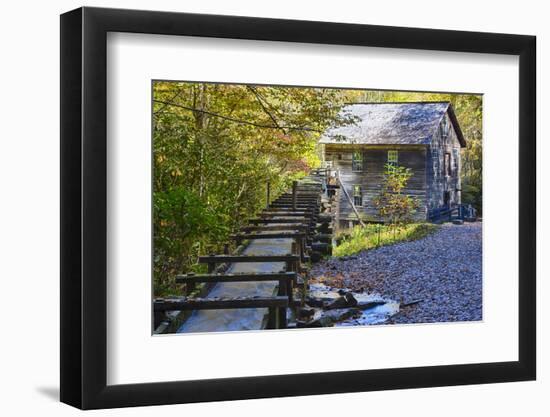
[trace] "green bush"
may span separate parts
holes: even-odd
[[[162,294],[173,288],[176,274],[190,270],[196,262],[198,255],[216,249],[227,237],[229,230],[227,226],[228,222],[221,214],[191,191],[182,188],[178,188],[165,192],[155,192],[153,212],[154,220],[154,248],[155,252],[154,263],[155,293]]]

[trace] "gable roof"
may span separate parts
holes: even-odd
[[[379,103],[361,103],[344,105],[342,113],[358,118],[354,124],[329,129],[321,136],[320,143],[325,144],[357,144],[380,145],[427,145],[431,143],[432,137],[444,114],[448,113],[461,146],[465,147],[466,143],[453,110],[452,105],[448,102],[383,102]]]

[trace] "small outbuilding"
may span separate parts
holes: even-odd
[[[381,192],[386,164],[404,166],[411,169],[412,175],[404,192],[418,199],[420,204],[413,218],[418,221],[430,220],[438,210],[461,205],[461,149],[467,146],[451,104],[447,102],[386,102],[382,103],[359,103],[346,105],[341,111],[352,116],[354,123],[327,130],[320,139],[324,163],[337,174],[346,192],[337,193],[336,211],[339,227],[348,227],[358,221],[356,210],[364,221],[382,221],[372,200]]]

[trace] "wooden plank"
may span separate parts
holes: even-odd
[[[285,207],[271,207],[261,212],[264,213],[268,213],[285,214],[290,212],[293,213],[310,214],[314,212],[314,210],[310,208],[304,209],[296,209]]]
[[[310,200],[314,201],[318,199],[321,195],[321,191],[319,190],[320,191],[307,192],[299,193],[296,197],[298,198],[296,199]],[[276,197],[274,200],[283,199],[292,199],[292,194],[290,193],[283,193]]]
[[[247,282],[280,281],[292,280],[296,279],[296,272],[282,272],[278,273],[271,273],[251,274],[247,273],[243,274],[196,274],[176,275],[176,283],[182,284],[187,283],[192,281],[196,283],[213,282]]]
[[[262,213],[270,214],[285,215],[288,213],[295,213],[311,215],[313,214],[317,214],[319,213],[314,210],[310,209],[304,209],[300,208],[296,209],[288,208],[270,207],[268,210],[264,210]]]
[[[285,232],[281,233],[267,233],[263,234],[257,233],[246,233],[231,235],[231,239],[241,240],[264,239],[292,238],[300,238],[305,237],[305,233],[301,232]]]
[[[320,207],[320,202],[316,201],[298,200],[297,199],[296,204],[297,207],[301,206],[305,206],[309,208],[313,208]],[[293,202],[290,200],[285,200],[287,199],[283,200],[280,200],[272,202],[273,203],[269,206],[271,207],[275,205],[276,206],[288,207],[292,207]]]
[[[315,199],[319,197],[320,195],[320,189],[319,191],[315,190],[317,191],[307,192],[302,192],[298,194],[297,198],[301,198],[305,199],[308,198]],[[278,198],[292,198],[292,194],[290,193],[283,193],[285,194],[281,194]]]
[[[331,223],[333,219],[332,214],[324,213],[317,215],[317,219],[318,223]]]
[[[200,256],[197,263],[205,263],[207,264],[212,263],[230,263],[253,262],[255,263],[260,262],[288,262],[299,261],[299,255],[287,254],[289,255],[216,255]]]
[[[285,212],[280,211],[276,212],[270,211],[265,211],[261,213],[260,212],[260,217],[312,217],[310,212],[299,211],[293,212],[295,211],[283,211]]]
[[[305,201],[316,202],[319,198],[320,197],[319,193],[313,193],[315,194],[307,195],[298,195],[297,198],[298,201]],[[292,200],[292,195],[283,194],[272,201]]]
[[[259,224],[302,224],[306,221],[309,221],[310,219],[296,217],[294,218],[277,218],[254,218],[249,220],[249,223],[252,224],[258,225]]]
[[[287,296],[274,296],[272,297],[247,297],[225,298],[198,298],[178,297],[166,299],[156,299],[153,304],[155,312],[160,311],[208,310],[223,309],[258,308],[288,307],[289,299]]]
[[[303,231],[311,228],[311,225],[303,223],[297,223],[289,225],[279,224],[268,225],[250,226],[243,226],[240,230],[244,232],[265,231],[295,231],[293,230]]]
[[[273,207],[278,208],[291,208],[293,203],[289,202],[272,202],[269,207],[265,208],[268,210]],[[297,202],[296,207],[299,208],[315,209],[316,208],[320,206],[316,203],[303,203]]]

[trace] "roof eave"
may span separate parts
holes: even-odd
[[[452,105],[450,102],[447,111],[448,113],[454,128],[457,135],[457,137],[462,148],[465,148],[467,145],[466,141],[464,137],[457,118]]]

